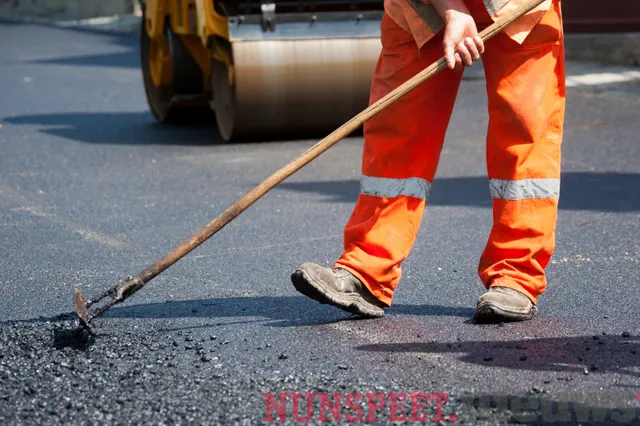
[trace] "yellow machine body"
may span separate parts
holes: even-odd
[[[334,2],[306,1],[307,7],[292,7],[293,1],[167,0],[145,0],[141,40],[142,65],[148,101],[152,111],[160,122],[173,121],[187,115],[183,109],[208,108],[214,111],[220,134],[224,139],[281,137],[287,135],[303,136],[331,131],[367,106],[371,76],[380,52],[379,24],[383,11],[382,1],[367,0],[347,1],[341,7]]]

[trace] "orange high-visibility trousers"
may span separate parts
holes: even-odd
[[[564,50],[560,2],[555,0],[553,6],[521,45],[504,34],[499,34],[487,42],[483,59],[488,97],[489,121],[486,145],[489,193],[493,199],[493,226],[479,265],[479,275],[485,287],[504,286],[523,292],[535,303],[546,287],[545,270],[553,251],[560,181],[560,155],[566,94],[565,87]],[[462,74],[445,70],[366,123],[360,195],[344,232],[344,252],[335,265],[355,274],[379,300],[389,306],[401,275],[401,265],[413,246],[433,181]],[[382,51],[373,76],[370,101],[376,101],[441,57],[443,53],[441,33],[418,50],[413,37],[385,15],[381,24]],[[481,0],[466,0],[480,30],[492,22]]]

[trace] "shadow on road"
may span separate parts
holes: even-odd
[[[220,144],[228,143],[220,137],[213,112],[207,108],[190,110],[188,115],[184,115],[185,121],[178,125],[158,124],[149,111],[138,112],[68,113],[60,113],[14,116],[0,118],[1,122],[17,125],[39,126],[38,131],[50,135],[91,144],[136,145],[158,144],[195,145]],[[320,140],[326,134],[290,134],[286,133],[261,137],[251,136],[236,140],[234,143],[245,142],[250,143],[272,141],[294,141],[302,139]],[[361,136],[361,129],[352,133],[350,137]]]
[[[208,145],[225,143],[220,137],[215,122],[214,114],[209,111],[201,111],[190,116],[190,122],[183,125],[165,125],[156,123],[150,112],[76,113],[67,113],[32,115],[3,118],[2,122],[20,125],[37,125],[43,127],[40,131],[46,134],[87,143],[99,144],[128,145]]]
[[[610,335],[528,338],[516,338],[519,334],[509,330],[512,325],[476,325],[475,327],[496,328],[496,336],[514,336],[513,340],[455,341],[434,341],[427,338],[412,342],[367,344],[354,347],[361,352],[390,353],[453,354],[462,362],[490,367],[500,367],[509,369],[583,374],[586,367],[588,374],[601,374],[612,373],[640,379],[640,335]],[[144,319],[160,318],[173,319],[186,318],[212,320],[207,324],[188,325],[184,328],[201,328],[260,322],[269,327],[289,327],[312,326],[359,319],[334,308],[321,308],[314,302],[302,296],[274,297],[270,296],[244,297],[172,301],[111,308],[103,320],[131,318]],[[406,325],[397,315],[410,315],[470,318],[473,309],[428,304],[420,305],[398,304],[389,309],[389,318],[381,320],[376,330],[379,336],[384,335],[383,341],[392,341],[404,333]],[[545,333],[545,328],[555,322],[538,318],[526,325],[539,332]],[[68,320],[74,314],[63,314],[58,320]],[[55,321],[55,318],[41,318],[33,321]],[[559,375],[557,379],[571,381],[569,377]],[[515,323],[512,327],[520,327],[524,323]]]
[[[129,68],[140,68],[140,63],[139,56],[137,51],[127,51],[99,54],[79,56],[62,57],[29,61],[26,63],[45,64],[50,64],[76,66],[108,67]]]
[[[141,304],[128,307],[120,307],[111,309],[106,317],[113,318],[208,318],[213,319],[220,318],[259,317],[276,321],[267,325],[279,327],[322,324],[343,320],[351,315],[333,308],[318,309],[317,303],[301,296],[274,297],[270,296],[259,296],[257,297],[236,297],[198,300],[168,301],[164,303]],[[417,305],[395,304],[389,310],[389,314],[432,316],[453,316],[469,318],[474,309],[451,307],[436,305]]]
[[[504,341],[470,341],[449,343],[443,342],[417,342],[362,345],[356,348],[361,351],[392,353],[431,353],[438,354],[447,353],[460,354],[458,360],[468,363],[481,365],[485,367],[498,367],[521,370],[545,371],[563,373],[584,373],[586,367],[589,374],[615,373],[640,378],[640,372],[636,369],[640,368],[640,336],[623,337],[619,336],[601,335],[603,336],[589,336],[523,339]]]
[[[640,211],[640,174],[629,173],[567,172],[562,175],[561,193],[559,205],[560,209],[620,212]],[[490,208],[492,204],[489,192],[487,177],[454,177],[452,178],[436,178],[432,188],[429,204],[434,205],[480,207]],[[285,182],[280,185],[279,189],[318,194],[329,197],[327,201],[352,203],[356,201],[359,191],[359,180],[342,180],[340,181],[291,182]]]

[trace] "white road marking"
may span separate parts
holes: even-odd
[[[638,80],[640,80],[640,71],[629,70],[627,71],[622,71],[614,73],[613,72],[593,73],[578,75],[570,75],[566,77],[566,83],[567,87],[589,86],[593,86],[616,83],[620,83]]]
[[[92,241],[107,246],[120,248],[126,246],[125,242],[100,232],[91,230],[77,224],[67,219],[59,217],[54,214],[46,212],[42,206],[33,202],[21,195],[17,194],[5,185],[0,184],[0,195],[8,198],[13,202],[20,205],[19,207],[11,208],[10,211],[26,212],[36,217],[47,219],[65,228],[69,231],[79,235],[84,239],[88,241]]]

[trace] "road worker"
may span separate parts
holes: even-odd
[[[489,192],[493,200],[493,226],[479,262],[479,276],[487,291],[479,297],[473,316],[476,320],[493,322],[527,320],[536,315],[538,299],[546,287],[545,269],[553,252],[560,182],[560,155],[565,105],[564,48],[560,0],[548,0],[485,43],[478,35],[479,31],[518,8],[524,0],[385,0],[385,13],[381,23],[382,50],[372,80],[370,102],[376,101],[444,55],[449,68],[428,81],[365,124],[360,196],[344,231],[344,252],[330,269],[307,262],[293,272],[292,281],[298,291],[322,303],[327,303],[364,317],[381,317],[390,305],[401,276],[401,266],[412,248],[428,198],[464,68],[482,57],[486,78],[489,118],[486,146]]]

